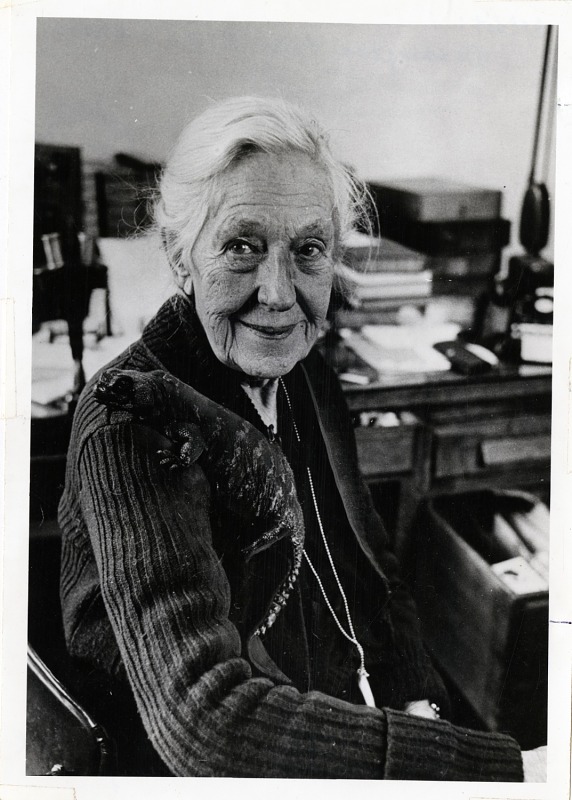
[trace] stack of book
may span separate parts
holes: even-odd
[[[426,268],[433,270],[433,294],[440,295],[448,294],[476,296],[487,287],[491,277],[500,269],[501,249],[509,243],[510,222],[501,217],[501,191],[475,187],[437,178],[424,178],[369,184],[379,217],[379,233],[425,254],[427,258]]]
[[[386,238],[373,237],[354,231],[345,242],[345,260],[337,265],[337,284],[348,308],[361,312],[360,319],[367,320],[385,312],[397,309],[404,305],[424,305],[431,295],[432,283],[432,272],[425,268],[427,257],[414,250]]]

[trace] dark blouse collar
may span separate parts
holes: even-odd
[[[244,375],[222,364],[214,355],[203,328],[198,318],[193,300],[183,295],[175,295],[166,301],[143,331],[142,341],[169,372],[198,391],[246,419],[268,436],[268,431],[241,385]],[[295,367],[283,380],[294,408],[298,410],[296,423],[306,438],[307,426],[313,418],[307,396],[306,383],[299,368]],[[289,429],[293,426],[290,411],[283,391],[278,391],[279,430]],[[291,442],[292,454],[298,449],[296,443]],[[301,414],[301,407],[307,410]]]
[[[155,357],[159,359],[166,369],[182,381],[191,385],[199,391],[228,407],[234,408],[237,402],[245,396],[240,384],[242,377],[240,373],[225,366],[214,355],[196,312],[193,300],[178,294],[166,301],[143,331],[142,340]]]

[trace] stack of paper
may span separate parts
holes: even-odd
[[[380,373],[404,373],[437,372],[450,370],[450,361],[432,347],[433,343],[444,340],[455,339],[459,331],[459,326],[452,324],[442,324],[436,325],[420,324],[418,325],[366,325],[359,331],[344,329],[340,332],[346,344],[361,358]]]

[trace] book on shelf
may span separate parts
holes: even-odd
[[[399,273],[384,273],[382,277],[378,275],[375,276],[379,280],[366,280],[374,276],[359,276],[359,280],[353,280],[349,270],[341,268],[337,272],[345,290],[344,295],[351,306],[359,306],[366,302],[374,302],[399,299],[422,298],[430,297],[432,290],[432,272],[427,270],[411,275]]]
[[[353,230],[344,241],[344,248],[345,254],[344,261],[346,265],[364,273],[403,272],[419,272],[425,268],[426,256],[404,245],[384,237],[375,237]]]
[[[390,324],[399,324],[401,320],[404,309],[418,309],[421,313],[432,299],[427,297],[421,298],[416,297],[404,299],[389,299],[381,301],[367,302],[356,308],[340,308],[334,314],[332,320],[335,328],[361,329],[365,325],[385,323]]]
[[[432,296],[432,290],[430,285],[423,287],[390,287],[386,290],[372,289],[367,288],[357,290],[346,296],[349,307],[354,308],[359,308],[367,306],[371,308],[375,306],[381,307],[388,304],[394,305],[400,302],[407,303],[413,300],[426,300]]]
[[[351,286],[370,287],[402,286],[406,287],[410,286],[421,285],[431,281],[432,271],[428,269],[416,272],[402,272],[398,271],[376,272],[364,272],[342,263],[336,266],[336,271],[341,279]]]

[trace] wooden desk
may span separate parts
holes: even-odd
[[[501,365],[485,375],[466,377],[452,372],[424,374],[393,375],[375,380],[366,386],[343,384],[348,404],[356,423],[356,436],[361,469],[370,484],[398,480],[400,491],[394,545],[399,556],[405,550],[407,530],[421,500],[429,497],[491,487],[528,489],[547,499],[549,490],[550,469],[551,392],[552,376],[551,366],[521,365]],[[365,427],[359,425],[360,416],[393,410],[401,421],[397,427]],[[355,362],[348,363],[349,356],[336,348],[322,350],[328,361],[339,371],[355,368]]]
[[[458,724],[510,732],[526,750],[546,742],[548,613],[546,593],[520,599],[504,591],[486,560],[478,555],[464,539],[464,531],[442,524],[434,510],[451,506],[449,495],[481,489],[528,489],[547,501],[550,477],[551,367],[503,365],[483,376],[467,378],[451,372],[387,377],[364,386],[344,385],[346,397],[357,424],[376,412],[394,412],[401,422],[393,428],[356,426],[356,437],[361,468],[372,489],[382,515],[395,496],[390,487],[398,485],[397,511],[393,529],[393,544],[406,579],[411,582],[418,606],[422,630],[429,652],[447,679],[451,690],[453,718]],[[340,372],[360,367],[335,346],[324,354]],[[414,519],[429,499],[433,503]]]

